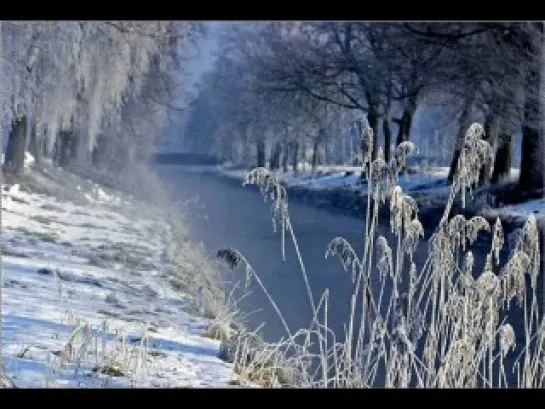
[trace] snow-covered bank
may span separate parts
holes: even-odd
[[[34,185],[2,185],[2,373],[17,387],[224,387],[230,385],[233,378],[232,366],[218,358],[220,342],[203,336],[211,321],[202,314],[209,308],[201,297],[193,297],[189,287],[199,285],[199,277],[211,268],[198,248],[188,242],[173,242],[173,228],[158,211],[138,206],[127,196],[122,197],[89,181],[81,181],[71,190],[68,186],[61,192],[47,175],[43,173],[33,175]],[[67,173],[65,182],[78,180]],[[169,252],[176,252],[176,264]]]
[[[539,224],[543,227],[545,227],[545,198],[538,199],[532,200],[518,204],[508,205],[498,208],[483,209],[482,214],[487,218],[491,219],[499,217],[503,220],[509,220],[517,225],[521,225],[525,222],[529,215],[534,214]]]
[[[295,174],[291,171],[278,173],[279,178],[285,183],[290,197],[320,207],[338,210],[358,217],[364,215],[366,208],[366,201],[361,199],[367,194],[367,183],[360,178],[361,168],[350,166],[320,166],[314,175],[301,171]],[[422,222],[425,228],[435,228],[441,216],[450,192],[450,187],[447,182],[448,167],[422,167],[413,169],[408,174],[399,176],[399,184],[404,192],[414,198],[418,204]],[[545,199],[540,199],[527,201],[523,203],[507,205],[500,203],[483,202],[482,198],[468,202],[466,210],[462,210],[459,203],[454,204],[454,212],[464,212],[467,216],[480,215],[490,220],[500,217],[507,231],[521,226],[531,212],[535,215],[539,225],[545,226]],[[200,171],[215,172],[234,181],[238,181],[242,183],[248,171],[244,169],[240,169],[225,167],[209,167]],[[518,177],[519,169],[512,168],[510,177],[513,181]]]

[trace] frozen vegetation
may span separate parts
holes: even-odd
[[[276,387],[545,387],[545,309],[542,248],[545,222],[543,137],[545,55],[543,22],[271,22],[216,25],[182,21],[0,21],[0,128],[2,139],[2,387],[220,387],[234,385]],[[212,171],[258,189],[272,205],[272,218],[282,247],[279,263],[285,259],[285,246],[292,246],[312,316],[308,327],[290,328],[257,271],[238,248],[205,249],[190,240],[182,203],[174,203],[149,166],[164,135],[177,137],[186,151],[219,158],[222,167],[197,167],[197,171]],[[350,288],[348,294],[314,293],[290,214],[288,200],[300,200],[319,206],[340,208],[359,217],[363,248],[360,255],[344,237],[335,237],[318,253],[338,257]],[[280,342],[266,343],[243,325],[247,311],[239,311],[232,289],[223,278],[224,267],[242,270],[246,286],[257,285],[277,315],[286,333]],[[215,34],[219,51],[195,90],[190,87],[187,70],[208,30]],[[333,332],[327,311],[342,296],[351,306],[343,333]],[[421,145],[428,164],[410,162],[418,154],[417,145]]]
[[[190,244],[179,223],[174,228],[166,214],[158,208],[143,205],[127,195],[104,188],[51,167],[45,166],[39,170],[28,171],[25,178],[34,180],[32,186],[53,191],[60,182],[65,193],[71,194],[63,199],[15,184],[2,185],[2,375],[17,387],[225,387],[234,379],[232,366],[218,358],[220,341],[205,336],[213,321],[205,303],[210,299],[195,297],[199,289],[206,288],[205,277],[212,278],[214,271],[203,250]]]

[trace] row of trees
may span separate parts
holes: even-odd
[[[498,182],[510,174],[515,136],[522,135],[520,189],[542,188],[545,176],[543,162],[543,89],[540,84],[545,64],[543,23],[366,23],[350,22],[320,23],[272,22],[238,25],[230,28],[221,38],[221,50],[214,67],[204,80],[201,92],[193,104],[186,127],[186,138],[194,142],[193,148],[213,151],[232,161],[247,164],[266,165],[266,146],[269,146],[269,165],[274,168],[308,159],[304,151],[310,146],[310,164],[349,162],[353,161],[358,139],[360,119],[364,116],[375,133],[372,154],[376,159],[380,147],[387,161],[390,157],[393,146],[413,138],[415,116],[431,110],[441,113],[443,145],[451,148],[450,180],[454,174],[463,137],[470,123],[476,120],[484,124],[488,140],[495,148],[494,165],[482,172],[481,182]],[[437,131],[426,137],[437,140]]]
[[[130,168],[131,164],[144,159],[152,152],[156,137],[160,134],[173,97],[181,85],[178,73],[183,72],[185,49],[203,32],[199,24],[174,22],[94,21],[85,22],[68,21],[64,22],[1,22],[1,64],[0,109],[2,127],[7,140],[4,144],[4,170],[18,172],[22,169],[26,148],[39,161],[46,156],[61,166],[73,165],[90,166],[108,171],[117,171]]]

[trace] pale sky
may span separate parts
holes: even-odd
[[[215,59],[214,54],[217,50],[218,36],[218,31],[227,23],[223,22],[206,22],[207,35],[196,44],[196,49],[191,49],[190,54],[195,57],[187,63],[185,81],[189,82],[182,93],[178,97],[175,102],[177,106],[181,107],[186,106],[189,101],[191,94],[195,95],[197,91],[197,86],[203,74],[211,68]],[[183,143],[183,138],[181,132],[181,124],[176,121],[167,123],[161,139],[162,150],[176,151],[180,150]]]
[[[190,64],[189,71],[191,71],[193,79],[193,83],[197,84],[204,72],[211,68],[214,60],[214,53],[217,51],[219,30],[227,24],[226,22],[206,22],[205,24],[207,31],[206,37],[202,40],[198,46],[198,55]]]

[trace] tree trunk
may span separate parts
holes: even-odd
[[[92,151],[91,157],[91,161],[94,167],[99,168],[101,165],[102,160],[103,162],[103,157],[105,148],[105,144],[104,137],[101,135],[97,135],[96,145]]]
[[[503,134],[498,135],[498,146],[495,157],[493,170],[491,179],[491,183],[495,184],[509,177],[512,159],[512,151],[514,138],[513,135]]]
[[[78,133],[72,132],[71,137],[71,142],[69,154],[69,164],[73,164],[77,162],[80,150],[79,151],[80,145],[79,147],[80,141],[80,137]]]
[[[398,135],[397,134],[396,147],[400,144],[405,141],[410,141],[410,134],[412,126],[414,115],[416,111],[417,105],[417,97],[412,95],[408,100],[403,112],[401,119],[399,122]]]
[[[307,148],[308,148],[307,144],[307,140],[303,137],[301,137],[301,141],[300,145],[301,147],[302,169],[304,173],[306,171],[306,167],[307,161],[306,163],[307,155]]]
[[[38,149],[40,153],[44,157],[51,157],[51,153],[49,150],[47,136],[46,130],[43,130],[43,134],[40,135],[42,135],[38,140],[39,144]]]
[[[243,146],[242,157],[243,155],[242,161],[245,166],[247,166],[250,162],[249,142],[250,140],[249,129],[248,125],[244,131],[244,137]]]
[[[411,132],[412,125],[415,112],[417,107],[416,100],[416,96],[411,96],[408,100],[406,105],[405,105],[401,119],[398,123],[398,133],[396,141],[396,147],[402,143],[410,140]],[[400,174],[405,174],[408,167],[404,166],[400,170]]]
[[[341,149],[341,163],[343,164],[347,162],[347,154],[348,148],[347,150],[348,141],[346,137],[343,137],[341,141],[342,142]]]
[[[519,181],[519,189],[523,191],[538,189],[543,189],[545,180],[543,153],[543,132],[540,132],[537,126],[531,126],[524,124],[522,130],[522,138],[521,161]]]
[[[386,162],[390,162],[391,152],[391,138],[390,119],[391,118],[387,117],[383,120],[382,126],[383,124],[384,142],[384,158]]]
[[[100,159],[99,149],[96,147],[94,148],[93,148],[91,156],[91,162],[94,167],[98,167]]]
[[[22,115],[13,121],[9,135],[8,142],[5,153],[4,168],[14,173],[18,173],[24,168],[24,163],[26,143],[27,123],[27,119],[26,115]]]
[[[296,141],[293,142],[292,153],[292,168],[294,173],[296,173],[298,170],[298,163],[299,147],[299,143]]]
[[[362,125],[359,121],[357,122],[356,123],[356,130],[357,136],[356,140],[360,140],[360,146],[359,148],[361,152],[362,160],[362,164],[364,160],[366,153],[366,141],[362,134]],[[355,158],[353,139],[355,138],[352,138],[351,151],[351,155],[353,158],[351,165],[355,166],[359,165],[359,164],[356,157]],[[362,176],[363,178],[363,174],[362,172]]]
[[[37,131],[37,123],[36,118],[33,118],[30,132],[29,151],[34,158],[37,164],[41,161],[42,152],[41,151],[41,147],[42,145],[39,137]]]
[[[54,164],[58,164],[59,160],[60,150],[60,144],[58,136],[54,141],[52,151],[52,160]],[[93,152],[94,155],[97,149],[95,148]]]
[[[314,174],[316,170],[317,164],[318,166],[319,157],[320,137],[321,136],[318,136],[314,138],[313,143],[312,162],[311,173]]]
[[[70,130],[59,130],[58,142],[59,140],[57,159],[57,165],[61,167],[67,166],[70,162],[70,158],[72,149],[73,139],[73,132]]]
[[[373,161],[377,158],[378,154],[378,141],[379,121],[379,117],[378,112],[375,106],[371,106],[369,112],[367,116],[369,125],[373,132],[373,140],[371,156],[371,160]]]
[[[270,147],[269,162],[269,168],[270,170],[274,170],[276,167],[276,157],[275,152],[276,144],[274,144]]]
[[[469,123],[471,112],[475,98],[475,93],[468,93],[465,99],[463,109],[460,118],[458,132],[456,139],[456,145],[452,160],[450,166],[448,177],[448,181],[452,182],[457,171],[458,161],[460,153],[461,148],[462,148]]]
[[[288,170],[289,154],[289,146],[288,142],[284,142],[283,146],[282,165],[283,171],[285,174]]]
[[[282,149],[280,142],[276,142],[273,146],[271,153],[270,165],[270,169],[272,170],[276,170],[280,168],[280,157]]]
[[[354,144],[354,136],[351,130],[350,134],[349,143],[349,151],[350,165],[356,165],[356,158],[353,156],[355,155],[354,152],[355,151]],[[359,134],[358,137],[359,139]]]
[[[256,141],[257,163],[257,167],[265,167],[266,157],[265,148],[266,150],[265,142],[263,139],[259,139]]]
[[[330,146],[329,147],[330,143],[329,130],[328,132],[324,132],[321,150],[321,155],[323,162],[324,165],[329,165],[329,160],[330,154],[329,150]]]

